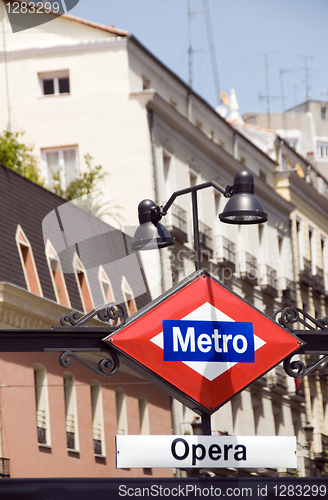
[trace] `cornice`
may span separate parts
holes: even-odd
[[[40,47],[33,47],[21,49],[9,49],[5,51],[1,50],[0,53],[0,61],[4,61],[5,57],[7,61],[37,57],[38,56],[44,56],[56,54],[61,54],[71,52],[82,52],[104,50],[116,47],[125,47],[128,39],[119,37],[109,37],[100,39],[81,41],[63,44]]]

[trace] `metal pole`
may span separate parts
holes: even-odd
[[[203,413],[201,416],[202,431],[202,435],[210,435],[212,434],[211,427],[211,419],[210,415]]]
[[[200,247],[199,236],[198,217],[197,196],[197,191],[192,191],[192,204],[193,224],[194,240],[195,262],[195,270],[197,271],[201,268]]]

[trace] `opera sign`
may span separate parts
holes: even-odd
[[[296,441],[296,436],[173,436],[153,435],[149,436],[141,435],[134,436],[128,435],[116,435],[117,468],[133,468],[137,467],[150,468],[164,467],[187,468],[193,467],[222,468],[230,467],[237,468],[253,468],[262,467],[271,468],[280,467],[297,468]]]

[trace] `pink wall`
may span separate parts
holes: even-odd
[[[169,396],[144,380],[121,372],[110,378],[98,377],[74,360],[68,369],[61,368],[58,361],[58,354],[46,353],[2,353],[0,360],[0,389],[3,447],[3,457],[10,459],[10,474],[12,478],[53,477],[132,477],[149,476],[150,472],[142,469],[118,470],[115,464],[115,438],[117,425],[116,418],[115,388],[119,386],[125,388],[129,434],[139,434],[138,394],[143,393],[148,399],[150,434],[171,434],[172,430],[170,400]],[[33,363],[39,363],[45,366],[47,370],[51,444],[51,448],[39,446],[37,438],[34,377]],[[80,454],[68,452],[66,441],[65,410],[63,376],[63,371],[70,371],[75,376]],[[105,436],[106,458],[95,458],[93,446],[91,400],[90,393],[90,383],[91,379],[97,379],[102,385],[102,390]],[[150,474],[154,477],[169,477],[173,475],[173,469],[153,469]]]

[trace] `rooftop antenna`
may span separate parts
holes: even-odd
[[[292,69],[281,68],[280,71],[280,77],[281,97],[282,101],[283,117],[283,126],[285,130],[286,128],[286,116],[285,111],[286,113],[285,104],[285,98],[283,80],[283,75],[290,72],[294,72],[298,70]]]
[[[308,60],[313,60],[313,55],[311,56],[306,56],[299,54],[293,54],[298,57],[302,57],[304,60],[304,67],[303,67],[305,71],[305,80],[306,92],[305,94],[306,100],[310,99],[310,94],[309,75]]]
[[[217,104],[220,104],[222,101],[220,90],[218,71],[216,58],[214,42],[211,21],[209,7],[208,0],[204,0],[204,6],[206,15],[208,31],[209,37],[211,54],[214,76],[215,88],[217,100]]]
[[[260,95],[260,99],[264,99],[266,100],[267,108],[267,126],[270,130],[271,126],[271,119],[270,104],[270,100],[273,99],[280,99],[283,97],[279,96],[271,96],[269,90],[269,78],[268,69],[269,65],[268,60],[268,56],[269,54],[274,52],[278,52],[278,50],[273,51],[269,52],[263,54],[265,59],[265,63],[264,65],[265,71],[266,91],[266,95]]]
[[[193,54],[195,51],[192,46],[191,26],[191,22],[192,16],[196,14],[198,12],[195,12],[191,9],[190,4],[190,0],[188,0],[188,36],[189,40],[188,53],[188,82],[190,87],[192,87],[193,83]]]

